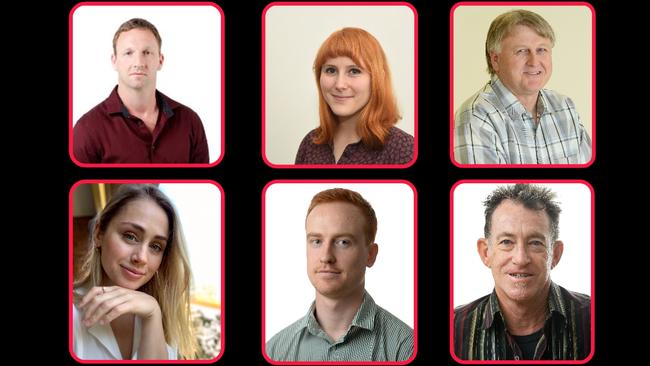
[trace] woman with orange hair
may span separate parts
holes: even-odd
[[[357,28],[343,28],[330,35],[321,46],[314,62],[314,71],[319,92],[319,104],[320,126],[307,134],[301,143],[295,160],[295,164],[406,164],[412,160],[414,140],[411,135],[394,126],[400,117],[393,91],[387,59],[379,42],[367,31]]]

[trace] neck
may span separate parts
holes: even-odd
[[[134,89],[118,85],[118,89],[117,91],[120,98],[129,112],[134,115],[138,116],[150,114],[155,112],[157,108],[155,88],[145,89]]]
[[[506,326],[510,334],[519,336],[522,335],[528,335],[533,333],[541,328],[545,322],[548,312],[548,300],[549,288],[546,289],[541,297],[542,301],[538,301],[521,302],[509,300],[504,296],[499,297],[499,305],[505,320]]]
[[[360,138],[357,133],[357,117],[355,116],[345,118],[339,118],[335,133],[335,139],[340,141],[344,141],[350,143],[357,142]]]
[[[336,298],[338,299],[329,298],[317,293],[315,302],[316,314],[316,319],[323,330],[334,342],[347,332],[363,300],[365,291],[362,289],[344,298]]]

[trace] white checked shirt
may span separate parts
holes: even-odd
[[[518,100],[503,84],[496,76],[477,93],[462,104],[455,114],[454,123],[454,157],[459,164],[584,164],[591,160],[591,139],[583,127],[572,99],[546,89],[540,91],[537,103],[537,112],[540,117],[536,124],[533,117]]]

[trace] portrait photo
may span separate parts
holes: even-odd
[[[263,193],[263,296],[262,353],[273,364],[304,361],[377,362],[395,363],[413,359],[417,351],[417,297],[414,280],[417,270],[415,187],[405,181],[273,181],[267,185]],[[333,331],[330,327],[332,319],[348,331]]]
[[[165,360],[178,361],[195,360],[216,361],[221,357],[223,349],[224,242],[223,219],[224,208],[222,187],[211,181],[80,181],[71,188],[69,207],[69,351],[74,359],[81,362],[108,360],[115,362],[123,360]]]
[[[490,165],[501,167],[512,165],[584,167],[592,163],[595,156],[595,10],[587,3],[537,5],[533,6],[522,3],[460,3],[452,8],[450,16],[451,48],[451,84],[452,104],[450,114],[450,154],[453,163],[459,166]]]
[[[262,115],[262,152],[265,162],[272,167],[374,167],[403,168],[413,163],[417,155],[417,11],[408,3],[370,3],[366,4],[318,3],[273,3],[265,8],[262,18],[263,96]]]
[[[451,197],[452,224],[450,285],[452,294],[451,303],[451,354],[457,360],[526,360],[585,360],[593,354],[593,328],[594,266],[594,195],[592,186],[583,181],[461,181],[452,188]],[[535,324],[523,329],[517,320]],[[506,339],[510,342],[494,344],[494,339]],[[574,331],[565,333],[570,325]],[[508,348],[507,343],[519,346]],[[567,324],[557,328],[557,323]],[[512,314],[517,313],[523,320]]]
[[[224,147],[224,14],[217,4],[204,2],[190,5],[159,3],[131,5],[124,3],[118,4],[83,3],[70,10],[69,21],[69,148],[71,158],[76,164],[86,167],[107,164],[122,166],[154,167],[207,167],[216,165],[222,158]]]

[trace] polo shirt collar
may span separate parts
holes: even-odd
[[[109,114],[122,114],[126,118],[130,118],[131,116],[124,104],[121,100],[117,92],[118,85],[116,85],[107,99],[106,102],[107,109]],[[174,115],[174,109],[178,107],[178,103],[157,90],[156,91],[156,100],[159,108],[168,119]]]
[[[344,339],[354,327],[362,328],[371,331],[374,329],[377,310],[377,305],[367,291],[365,291],[363,300],[352,321],[347,333],[342,339]],[[299,332],[306,328],[311,335],[329,338],[320,326],[315,316],[315,301],[313,301],[308,312],[302,320],[301,325],[296,331]]]

